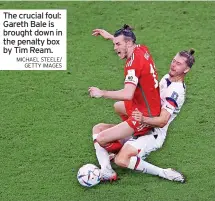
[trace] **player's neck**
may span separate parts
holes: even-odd
[[[172,82],[184,82],[184,76],[179,76],[171,77],[170,75],[169,80]]]
[[[137,45],[135,44],[128,49],[127,58],[128,59],[132,56],[133,52]]]

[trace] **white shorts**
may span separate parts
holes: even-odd
[[[147,135],[141,136],[137,138],[133,137],[128,140],[124,145],[128,144],[132,146],[138,150],[138,156],[143,159],[145,159],[151,152],[156,150],[162,147],[163,144],[165,139],[165,136],[161,135],[159,130],[157,129],[153,129],[155,130],[154,132],[152,131]]]

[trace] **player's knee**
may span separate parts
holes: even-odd
[[[100,134],[99,132],[98,138],[97,136],[96,140],[99,144],[101,146],[105,146],[107,144],[105,136],[102,132]]]
[[[125,167],[125,169],[128,165],[130,158],[127,156],[128,157],[117,155],[114,160],[115,164],[121,167]]]
[[[122,101],[117,101],[119,102],[115,102],[114,105],[114,109],[117,114],[122,114],[123,113],[122,110]]]
[[[93,127],[92,132],[93,134],[97,134],[101,132],[103,129],[104,131],[105,123],[100,123],[98,124],[97,124]]]
[[[118,113],[118,102],[115,102],[113,106],[116,113]]]

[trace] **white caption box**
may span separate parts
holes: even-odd
[[[67,14],[66,10],[11,10],[0,10],[0,70],[66,70],[67,68],[66,63],[67,59],[66,54],[67,54],[66,50],[67,48],[66,44],[67,32]]]

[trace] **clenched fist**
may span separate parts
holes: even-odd
[[[91,97],[99,98],[103,96],[103,91],[96,87],[89,87],[89,89],[88,90]]]

